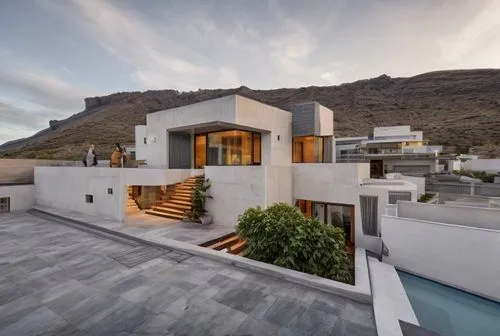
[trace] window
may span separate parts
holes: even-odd
[[[371,236],[379,237],[378,222],[378,196],[360,196],[360,205],[361,215],[363,234]]]
[[[147,144],[147,139],[145,136],[143,139],[144,144]]]
[[[195,169],[202,169],[206,164],[206,152],[207,136],[206,134],[202,134],[200,135],[196,135],[195,138]]]
[[[238,130],[230,130],[228,131],[213,132],[206,134],[200,134],[195,136],[195,168],[202,168],[206,165],[214,166],[215,165],[261,165],[261,134]]]
[[[3,213],[10,212],[10,197],[4,197],[0,198],[0,213]]]
[[[411,192],[405,192],[389,191],[389,204],[397,204],[398,199],[399,200],[406,201],[411,201]]]
[[[112,188],[108,188],[107,191],[108,191],[108,195],[112,195],[113,193],[113,189]]]
[[[258,133],[253,133],[253,164],[255,165],[259,165],[261,162],[261,135]]]
[[[301,137],[294,137],[292,146],[293,154],[293,163],[322,163],[324,158],[324,141],[323,137],[305,136]]]
[[[89,194],[85,195],[86,204],[87,203],[93,203],[93,195],[90,195]]]

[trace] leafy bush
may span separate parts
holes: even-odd
[[[421,202],[426,203],[432,199],[434,195],[429,193],[424,193],[426,194],[423,194],[419,197],[418,202]]]
[[[212,199],[212,196],[208,195],[208,191],[211,186],[209,179],[198,179],[196,184],[192,191],[192,209],[186,212],[186,216],[190,221],[200,222],[200,217],[206,214],[205,203],[207,198]]]
[[[484,182],[491,183],[495,182],[494,181],[495,174],[489,174],[483,171],[474,171],[465,169],[461,169],[459,170],[455,170],[454,169],[453,174],[461,176],[465,176],[482,180]]]
[[[297,208],[285,203],[277,203],[264,210],[259,207],[247,209],[238,219],[237,234],[248,241],[248,246],[245,252],[245,256],[252,259],[327,278],[348,283],[353,283],[353,266],[352,261],[346,251],[344,233],[342,229],[322,223],[315,219],[306,218]]]

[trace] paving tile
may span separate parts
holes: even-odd
[[[371,306],[366,304],[359,303],[352,301],[350,301],[345,304],[345,307],[338,316],[342,319],[347,320],[353,323],[362,325],[366,327],[371,328],[375,327],[375,323],[374,319],[373,310]]]
[[[214,298],[217,302],[233,308],[242,312],[249,314],[255,310],[262,302],[266,302],[266,298],[269,295],[264,294],[260,291],[255,289],[235,287],[217,294]]]
[[[154,314],[139,305],[133,304],[125,300],[119,299],[113,302],[114,303],[96,312],[85,321],[78,325],[78,328],[87,331],[87,335],[103,336],[114,335],[120,332],[128,332],[133,331],[152,318]]]
[[[377,336],[376,327],[368,327],[355,323],[353,323],[347,320],[343,320],[339,318],[336,322],[332,330],[329,335],[334,336]]]
[[[184,261],[192,257],[192,255],[178,251],[172,251],[167,253],[162,256],[164,258],[173,260],[179,262],[179,263]]]
[[[30,295],[22,297],[17,300],[6,303],[4,301],[0,301],[1,306],[0,307],[0,330],[8,326],[13,323],[20,320],[34,311],[40,308],[42,304],[35,295]]]
[[[109,257],[113,259],[117,262],[123,265],[131,268],[139,265],[156,258],[161,256],[165,254],[166,250],[150,247],[142,246],[138,246],[127,250],[116,253],[110,254]]]
[[[159,314],[155,314],[147,321],[137,328],[135,331],[137,334],[154,335],[163,335],[167,334],[172,327],[172,325],[176,323],[179,319],[164,313]]]
[[[281,328],[269,322],[251,317],[247,317],[247,318],[232,334],[232,336],[276,336]]]
[[[6,304],[10,302],[14,301],[30,293],[21,286],[19,285],[14,283],[7,279],[4,279],[1,285],[0,286],[0,304]]]
[[[67,324],[61,317],[48,308],[42,306],[37,309],[29,313],[15,322],[0,330],[0,335],[47,335],[54,334],[54,330],[56,330]]]
[[[309,308],[306,312],[295,318],[287,325],[288,328],[303,334],[314,335],[326,335],[330,333],[336,323],[338,317],[332,314],[329,314],[321,310]]]
[[[300,319],[302,315],[307,309],[300,301],[292,299],[281,298],[277,298],[277,299],[264,315],[263,317],[265,320],[281,327],[288,327],[291,321],[295,319]]]

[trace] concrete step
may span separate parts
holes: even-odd
[[[182,216],[184,214],[185,210],[172,207],[168,206],[170,205],[163,204],[162,205],[158,205],[152,208],[155,211],[167,213],[178,214]]]
[[[191,200],[189,201],[184,201],[176,199],[172,199],[172,198],[168,200],[169,203],[183,205],[190,206],[190,208],[192,204]]]
[[[187,210],[191,210],[191,204],[180,204],[174,203],[170,201],[168,201],[164,203],[159,205],[160,206],[167,207],[171,208],[180,209],[184,211]]]
[[[231,236],[212,245],[208,246],[207,247],[211,249],[218,250],[222,250],[234,244],[238,243],[239,239],[239,237],[235,234]]]
[[[181,220],[183,217],[182,215],[172,214],[168,213],[160,212],[153,210],[146,210],[146,212],[144,213],[148,214],[163,217],[171,219]]]

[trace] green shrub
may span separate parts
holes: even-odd
[[[418,202],[421,202],[426,203],[432,199],[434,195],[435,194],[426,193],[424,194],[423,194],[419,197]]]
[[[483,171],[474,171],[465,169],[461,169],[459,170],[455,170],[454,169],[453,174],[461,176],[465,176],[482,180],[484,182],[489,183],[493,183],[494,181],[495,174],[489,174]]]
[[[353,283],[353,268],[352,261],[346,251],[344,233],[342,229],[322,223],[315,219],[306,218],[297,208],[285,203],[277,203],[264,210],[259,207],[247,209],[238,219],[237,234],[248,241],[248,246],[244,253],[245,257],[303,272],[347,283]]]

